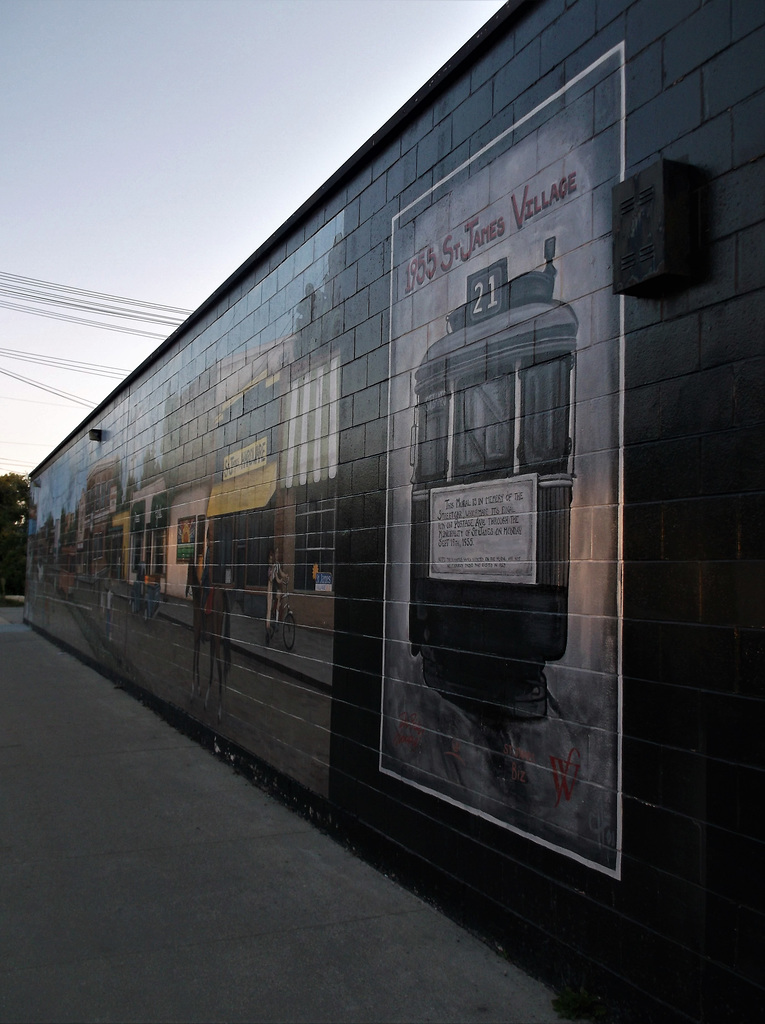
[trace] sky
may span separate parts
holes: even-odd
[[[362,145],[502,6],[502,0],[69,0],[1,0],[0,7],[0,287],[17,285],[9,275],[190,310],[196,308]],[[132,371],[173,329],[100,317],[101,322],[153,331],[155,338],[95,328],[0,306],[0,472],[29,473],[119,384],[119,376],[105,377],[17,358],[31,355]],[[17,378],[21,377],[80,399],[80,404]],[[4,291],[0,301],[26,304]]]

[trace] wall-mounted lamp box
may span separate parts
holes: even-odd
[[[700,204],[702,177],[697,168],[674,161],[660,160],[613,188],[612,203],[613,292],[648,296],[657,295],[697,279],[701,273],[701,227]]]
[[[89,439],[93,441],[100,442],[102,441],[103,432],[101,428],[90,428],[89,433]]]

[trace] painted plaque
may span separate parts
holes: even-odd
[[[500,486],[494,481],[481,482],[458,487],[432,488],[430,492],[430,575],[435,578],[452,579],[471,579],[479,581],[527,580],[533,583],[536,573],[536,482],[534,477],[513,477],[512,487]]]

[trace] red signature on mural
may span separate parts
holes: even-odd
[[[416,752],[420,747],[424,731],[424,727],[419,724],[417,713],[412,713],[402,712],[399,718],[394,744],[397,746],[406,746]]]
[[[570,801],[577,778],[580,766],[578,749],[572,746],[565,761],[561,758],[549,755],[553,773],[553,779],[557,797],[555,807],[559,805],[561,796],[565,796],[566,801]]]
[[[503,751],[506,756],[516,758],[523,761],[534,763],[537,760],[535,754],[529,750],[521,747],[517,747],[511,743],[506,743],[504,746]]]
[[[461,745],[461,740],[454,738],[451,741],[451,749],[446,751],[446,756],[452,757],[464,763],[463,759],[460,753]]]

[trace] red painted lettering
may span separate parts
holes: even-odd
[[[432,279],[437,269],[435,255],[431,245],[428,249],[426,262],[427,266],[426,273],[429,280]]]
[[[469,259],[473,249],[473,229],[480,219],[475,217],[465,225],[464,229],[469,238],[469,246],[467,250],[465,250],[463,245],[461,252],[461,258],[464,262]]]
[[[416,713],[409,714],[404,711],[400,716],[396,732],[396,736],[394,741],[396,746],[405,746],[410,748],[414,752],[418,752],[421,744],[424,727],[418,723],[418,717]]]
[[[528,191],[528,186],[525,185],[523,199],[519,210],[514,193],[512,196],[512,202],[513,210],[517,226],[520,229],[523,225],[525,217],[525,213]]]
[[[579,759],[580,755],[578,750],[572,747],[569,752],[566,761],[560,758],[549,755],[553,773],[553,778],[556,794],[556,807],[558,806],[561,796],[565,796],[566,801],[570,801],[577,778],[580,766]],[[573,775],[568,775],[573,767]]]
[[[442,247],[444,254],[441,260],[441,269],[445,272],[451,268],[454,256],[453,248],[451,244],[453,236],[450,234],[446,236],[443,242]]]
[[[526,220],[539,214],[555,203],[566,198],[569,194],[577,190],[576,171],[572,171],[558,181],[552,182],[549,191],[543,190],[530,197],[528,184],[524,188],[523,198],[519,205],[515,193],[511,197],[512,206],[517,228],[522,228]],[[504,231],[504,222],[502,218],[497,219],[497,236],[501,236]]]

